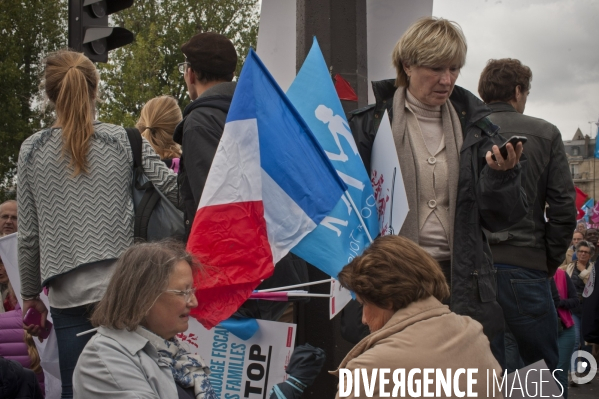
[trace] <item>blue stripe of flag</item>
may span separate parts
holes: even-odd
[[[260,148],[261,167],[317,225],[331,212],[347,188],[334,169],[324,151],[305,122],[254,51],[250,50],[241,73],[226,122],[257,118]]]

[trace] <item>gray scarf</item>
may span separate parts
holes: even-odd
[[[406,88],[399,87],[395,92],[393,103],[393,115],[392,130],[403,178],[410,210],[402,227],[399,234],[408,238],[418,243],[419,232],[418,203],[418,195],[416,171],[416,166],[410,137],[410,133],[417,132],[409,132],[405,110],[406,96]],[[447,101],[441,108],[443,129],[447,154],[448,167],[455,168],[456,173],[449,173],[448,187],[449,191],[449,213],[450,233],[448,239],[450,248],[453,253],[453,226],[455,215],[459,169],[459,149],[461,149],[463,141],[463,135],[459,118],[451,102]],[[454,140],[449,139],[452,136]]]

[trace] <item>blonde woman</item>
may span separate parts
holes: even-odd
[[[18,218],[19,222],[18,253],[24,312],[33,307],[42,315],[40,324],[44,327],[48,310],[38,296],[44,286],[49,287],[49,302],[58,343],[63,398],[72,398],[72,374],[78,358],[91,335],[76,337],[78,333],[92,328],[89,318],[94,306],[103,296],[118,257],[133,244],[134,212],[131,189],[133,158],[126,131],[122,127],[94,121],[99,76],[93,63],[80,52],[61,51],[48,57],[45,65],[44,86],[46,94],[55,108],[57,119],[51,128],[35,133],[22,144],[18,162]],[[176,174],[167,168],[147,141],[142,142],[142,164],[145,174],[161,192],[175,204],[177,199]],[[33,335],[39,335],[40,326],[30,325],[24,328]]]
[[[449,305],[453,312],[469,316],[481,323],[490,340],[501,335],[503,329],[502,310],[497,301],[496,276],[490,248],[482,228],[495,232],[505,229],[521,220],[528,212],[526,196],[521,190],[522,169],[519,163],[523,145],[507,145],[507,159],[500,155],[499,146],[505,141],[498,134],[499,128],[488,121],[491,110],[470,92],[455,84],[466,61],[467,45],[462,31],[457,23],[440,18],[428,17],[415,22],[398,41],[392,53],[392,61],[397,73],[395,81],[376,82],[374,92],[380,95],[375,106],[363,112],[356,112],[349,122],[365,165],[370,165],[372,145],[376,135],[376,127],[386,106],[392,113],[392,131],[406,189],[409,211],[399,233],[417,243],[439,263],[450,287]]]
[[[182,114],[177,102],[173,96],[159,96],[148,101],[143,108],[139,119],[136,125],[137,129],[141,132],[142,136],[147,139],[150,144],[166,165],[177,173],[179,168],[179,161],[181,154],[181,149],[179,145],[173,141],[173,133],[176,127],[182,119]]]

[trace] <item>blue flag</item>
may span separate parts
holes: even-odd
[[[584,219],[587,223],[591,223],[590,217],[593,215],[594,211],[593,212],[594,204],[594,199],[590,198],[581,208],[585,213]]]
[[[599,158],[599,119],[596,123],[596,124],[598,127],[597,133],[595,138],[596,142],[596,145],[594,155],[595,158]]]
[[[299,112],[323,148],[338,174],[348,187],[347,193],[351,198],[342,197],[330,214],[320,222],[319,226],[305,237],[292,251],[294,253],[333,277],[337,276],[341,269],[369,245],[370,241],[357,212],[351,204],[354,203],[371,237],[375,238],[378,233],[378,218],[374,194],[370,180],[359,154],[323,56],[315,38],[311,49],[302,67],[287,93],[288,97]]]

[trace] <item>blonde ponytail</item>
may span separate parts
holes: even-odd
[[[39,353],[33,339],[32,335],[25,331],[24,334],[24,340],[27,346],[28,353],[30,360],[30,368],[35,374],[42,372],[42,368],[40,364],[41,359],[40,358]]]
[[[173,134],[176,126],[182,119],[181,111],[175,98],[171,96],[159,96],[148,101],[142,109],[139,120],[136,125],[137,129],[141,132],[142,136],[147,139],[161,159],[170,159],[182,156],[180,146],[173,141]]]
[[[96,68],[90,60],[81,53],[66,50],[62,50],[49,56],[46,61],[45,78],[45,90],[50,101],[54,103],[57,115],[55,126],[62,127],[63,154],[69,158],[69,166],[74,169],[74,175],[87,172],[87,155],[91,138],[94,132],[93,124],[94,118],[94,102],[96,97],[99,78]]]

